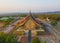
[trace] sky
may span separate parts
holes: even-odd
[[[0,13],[13,12],[28,12],[30,10],[33,12],[43,12],[56,11],[60,11],[60,0],[0,0]]]

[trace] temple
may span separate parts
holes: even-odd
[[[44,28],[42,23],[38,24],[39,21],[37,21],[38,18],[35,19],[32,15],[31,10],[28,15],[22,19],[17,22],[16,27],[17,29],[16,30],[17,32],[22,31],[24,31],[25,35],[24,33],[24,37],[26,35],[28,35],[28,31],[31,30],[32,32],[32,36],[41,35],[51,34],[49,32],[49,31]]]

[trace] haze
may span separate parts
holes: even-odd
[[[28,12],[30,10],[33,12],[43,12],[56,11],[60,11],[60,0],[0,0],[0,13],[13,12]]]

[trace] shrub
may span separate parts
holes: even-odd
[[[32,42],[33,43],[41,43],[41,40],[40,42],[39,37],[38,39],[37,37],[33,39]]]

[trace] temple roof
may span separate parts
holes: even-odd
[[[28,30],[30,29],[33,30],[37,28],[37,26],[40,27],[30,16],[29,14],[28,16],[27,16],[21,20],[17,23],[18,28]]]

